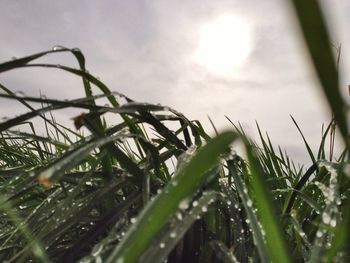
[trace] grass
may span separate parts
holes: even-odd
[[[286,153],[274,147],[268,136],[263,136],[259,128],[260,140],[259,145],[248,138],[241,127],[233,124],[232,129],[211,138],[198,121],[192,121],[169,107],[135,102],[122,94],[110,91],[106,85],[86,70],[84,56],[80,50],[61,47],[0,64],[0,73],[25,67],[53,68],[81,78],[86,97],[66,101],[26,96],[14,92],[0,84],[0,97],[12,100],[29,108],[27,113],[4,120],[0,125],[0,262],[7,262],[243,262],[349,262],[349,173],[348,136],[344,102],[340,95],[334,61],[328,39],[321,11],[316,1],[293,1],[312,60],[345,144],[343,153],[334,161],[333,148],[329,154],[325,149],[326,143],[334,141],[334,121],[325,129],[317,152],[310,148],[299,127],[293,119],[304,140],[306,149],[313,163],[310,167],[297,167]],[[35,64],[36,59],[60,52],[70,52],[78,61],[79,69],[53,64]],[[54,111],[68,108],[80,108],[86,112],[72,119],[77,131],[55,122]],[[247,161],[236,155],[231,143],[238,141],[245,146]],[[42,119],[45,133],[41,136],[31,120],[38,117]],[[120,123],[107,123],[106,113],[120,116]],[[315,25],[305,18],[308,8],[313,12]],[[322,37],[323,52],[316,53],[318,38]],[[101,105],[97,102],[102,98],[107,99],[111,106]],[[87,136],[79,131],[83,127],[89,131]]]

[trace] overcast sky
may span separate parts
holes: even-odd
[[[288,1],[273,0],[267,1],[249,0],[245,1],[233,0],[188,0],[171,1],[159,0],[57,1],[34,1],[0,0],[0,33],[1,39],[0,62],[49,49],[56,45],[80,48],[85,54],[89,71],[107,84],[111,90],[119,91],[138,101],[168,105],[182,112],[191,119],[197,119],[208,125],[207,114],[211,117],[218,128],[231,127],[224,115],[236,122],[240,121],[251,136],[256,136],[255,120],[259,122],[263,131],[267,131],[275,144],[279,144],[288,151],[292,158],[300,162],[305,160],[306,152],[301,139],[289,116],[293,115],[313,147],[320,141],[322,123],[329,123],[330,117],[311,69]],[[209,28],[222,16],[234,17],[244,24],[243,31],[227,31],[227,35],[242,39],[247,35],[248,41],[234,56],[243,55],[232,70],[223,74],[195,59],[195,55],[201,47],[204,30]],[[16,72],[0,74],[0,82],[12,90],[22,91],[29,95],[38,95],[39,91],[51,98],[69,98],[84,96],[81,80],[53,70],[23,69]],[[334,44],[342,44],[341,69],[342,73],[341,84],[345,93],[349,80],[350,35],[348,31],[350,7],[350,1],[344,0],[324,1],[332,30]],[[55,54],[41,61],[72,65],[77,63],[69,55]],[[10,116],[17,105],[1,99],[1,116]]]

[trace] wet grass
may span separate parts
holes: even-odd
[[[273,145],[269,137],[261,135],[258,144],[249,139],[242,128],[233,124],[231,130],[222,132],[213,138],[207,134],[199,122],[190,120],[177,111],[164,106],[138,103],[123,95],[112,91],[101,81],[86,70],[84,57],[79,49],[70,49],[58,46],[51,50],[0,64],[0,73],[25,67],[37,67],[42,71],[52,68],[80,77],[86,96],[80,99],[56,100],[13,93],[10,88],[1,85],[0,97],[12,100],[29,108],[27,113],[4,120],[0,125],[0,262],[227,262],[349,262],[349,191],[348,136],[344,103],[339,94],[337,78],[334,74],[335,64],[328,44],[325,52],[313,54],[315,34],[327,35],[319,8],[302,1],[293,1],[317,72],[335,118],[325,130],[318,149],[311,149],[297,124],[313,164],[309,167],[297,167],[287,154]],[[60,52],[70,52],[80,64],[78,69],[56,64],[35,64],[36,59]],[[67,108],[81,108],[86,112],[73,118],[76,130],[69,129],[54,120],[55,111]],[[345,142],[343,153],[337,158],[325,150],[325,145],[334,141],[335,121]],[[311,8],[320,29],[310,28],[303,12],[304,8]],[[233,141],[244,144],[247,160],[237,155],[232,145]],[[45,132],[43,136],[32,122],[33,118],[41,118]],[[107,123],[106,113],[119,116],[120,122]],[[101,98],[108,100],[108,105],[98,103]],[[87,136],[79,131],[83,128],[89,131]]]

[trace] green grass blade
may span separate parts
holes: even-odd
[[[197,153],[187,165],[172,179],[164,190],[162,194],[158,195],[141,213],[137,221],[129,230],[125,237],[117,247],[112,252],[106,262],[110,263],[113,262],[137,262],[140,256],[151,243],[153,239],[167,223],[171,216],[175,214],[179,207],[180,202],[194,195],[198,188],[207,180],[209,175],[208,171],[216,165],[218,161],[219,155],[226,151],[228,146],[237,136],[231,132],[226,132],[213,139]]]
[[[316,163],[316,160],[314,155],[304,135],[296,121],[292,116],[290,116],[293,122],[297,128],[300,134],[301,135],[304,142],[305,146],[307,149],[309,155],[311,159],[312,163]]]
[[[345,112],[345,104],[339,89],[339,83],[337,69],[332,49],[329,35],[319,1],[315,0],[311,0],[307,1],[303,0],[291,0],[296,12],[297,17],[313,64],[325,95],[330,107],[331,108],[345,142],[348,146],[348,135],[347,120]]]
[[[174,247],[179,242],[186,232],[191,226],[201,215],[205,214],[207,210],[202,208],[204,207],[208,208],[208,205],[212,204],[219,198],[219,193],[212,191],[205,191],[199,199],[194,201],[196,205],[191,207],[189,210],[183,209],[185,211],[177,212],[176,218],[173,222],[167,225],[156,238],[152,241],[152,245],[144,252],[140,258],[140,261],[144,263],[159,263],[163,262]],[[191,205],[190,203],[184,205],[184,209],[187,205]]]
[[[45,186],[49,186],[53,184],[61,176],[69,169],[74,167],[78,165],[81,161],[85,159],[88,154],[95,149],[124,136],[125,135],[117,135],[119,134],[109,137],[101,138],[95,141],[92,141],[81,146],[73,150],[68,152],[41,171],[38,175],[38,180]]]
[[[247,154],[250,167],[250,170],[252,174],[252,179],[251,183],[254,192],[255,202],[260,220],[260,222],[265,232],[265,236],[267,248],[272,262],[280,262],[281,258],[285,263],[292,262],[291,256],[289,253],[286,242],[281,229],[279,220],[277,218],[275,210],[273,204],[272,199],[269,194],[267,184],[257,158],[250,144],[246,143]]]

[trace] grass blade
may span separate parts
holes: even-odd
[[[214,139],[208,142],[208,144],[198,151],[191,161],[175,176],[162,193],[153,200],[142,212],[137,221],[129,230],[125,237],[117,247],[113,251],[107,259],[106,263],[117,262],[137,262],[140,256],[151,243],[153,239],[161,230],[163,226],[167,223],[171,216],[175,214],[181,201],[192,196],[203,183],[207,180],[209,175],[208,170],[214,167],[217,163],[220,154],[224,153],[227,149],[228,145],[237,137],[233,132],[227,132],[220,135]]]
[[[315,0],[306,1],[304,0],[291,0],[295,10],[303,35],[306,44],[315,70],[322,86],[323,91],[336,120],[346,145],[348,145],[348,134],[347,121],[345,111],[345,104],[339,89],[339,83],[336,63],[333,54],[329,35],[319,1]]]
[[[279,262],[282,258],[286,263],[291,262],[291,257],[288,251],[286,242],[280,226],[280,222],[277,218],[275,210],[273,205],[272,200],[269,194],[266,182],[257,158],[250,144],[246,143],[247,155],[250,166],[250,170],[252,174],[252,187],[254,192],[255,202],[260,220],[260,222],[265,232],[265,236],[267,248],[272,262]]]

